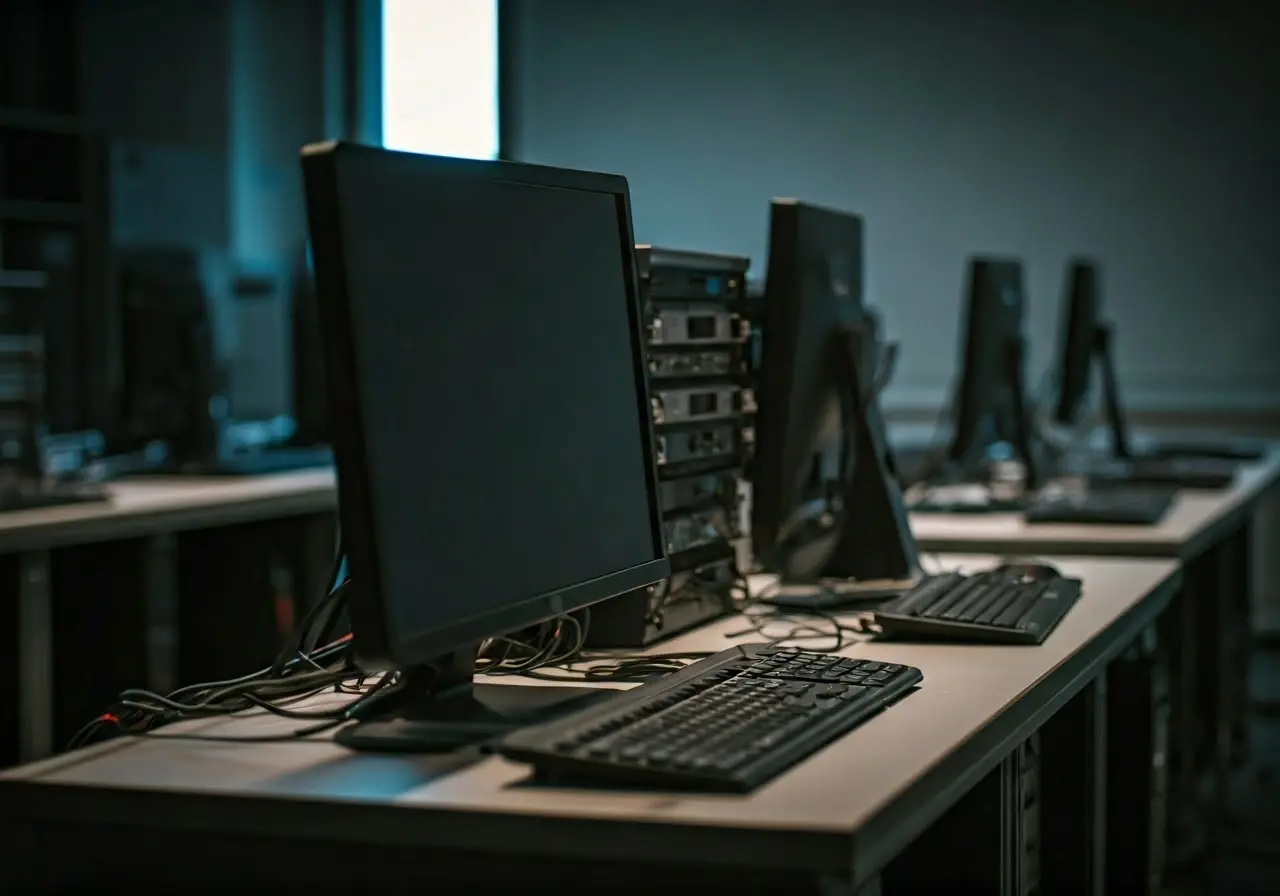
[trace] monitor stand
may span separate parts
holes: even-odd
[[[832,353],[835,374],[846,398],[846,438],[853,449],[852,468],[843,488],[841,518],[824,524],[835,529],[833,546],[814,579],[785,577],[767,599],[773,604],[791,608],[816,610],[896,597],[919,581],[920,571],[917,552],[888,443],[886,429],[873,383],[864,384],[865,357],[872,349],[865,328],[849,326],[833,336]]]
[[[1121,401],[1117,374],[1114,359],[1112,328],[1106,324],[1100,324],[1095,327],[1093,339],[1093,352],[1099,367],[1102,383],[1103,414],[1109,429],[1112,455],[1117,459],[1127,460],[1132,457],[1127,425]]]
[[[483,744],[522,728],[547,722],[618,694],[612,689],[478,683],[474,681],[478,646],[451,653],[429,666],[421,666],[402,671],[402,680],[383,696],[373,698],[367,711],[359,713],[357,724],[338,731],[335,741],[354,750],[409,753],[444,753]]]
[[[1024,338],[1019,337],[1010,339],[1006,347],[1007,381],[1013,394],[1014,449],[1020,457],[1024,470],[1023,492],[1033,494],[1040,486],[1040,474],[1038,461],[1034,453],[1034,437],[1027,405],[1028,401],[1025,379],[1026,348]]]
[[[1036,492],[1041,484],[1040,462],[1034,453],[1035,439],[1028,406],[1025,379],[1025,339],[1016,336],[1006,342],[1004,353],[1006,387],[1012,392],[1012,448],[1023,469],[1023,477],[1019,494],[1008,496],[997,495],[983,480],[951,482],[930,489],[932,495],[914,503],[912,508],[914,512],[966,515],[1017,512],[1025,508],[1028,497]],[[961,471],[972,471],[982,466],[978,453],[985,453],[988,446],[984,444],[974,448],[958,466]],[[967,495],[958,498],[940,497],[939,493],[949,489],[963,492],[971,488],[981,488],[984,492],[979,499],[972,499]]]

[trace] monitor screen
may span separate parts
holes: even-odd
[[[326,295],[324,254],[317,238],[317,268],[326,345],[349,345],[356,400],[332,404],[335,420],[355,413],[363,447],[346,446],[335,430],[335,451],[348,541],[360,523],[349,518],[344,478],[359,477],[367,484],[367,520],[376,549],[367,560],[351,549],[352,581],[377,580],[389,640],[455,649],[462,634],[508,621],[523,625],[538,621],[513,612],[527,602],[527,617],[547,605],[547,595],[662,560],[664,552],[659,528],[625,185],[621,178],[593,176],[622,187],[620,193],[554,187],[521,179],[533,166],[463,161],[353,147],[335,175],[346,311],[338,320]]]

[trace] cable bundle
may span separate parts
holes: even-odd
[[[590,621],[590,610],[584,610],[579,614],[562,616],[520,632],[492,638],[482,645],[476,665],[476,674],[499,675],[522,675],[541,668],[570,662],[582,651]]]
[[[165,696],[143,689],[125,689],[111,709],[91,721],[74,736],[67,748],[74,749],[113,735],[150,735],[158,728],[178,721],[227,716],[256,709],[286,718],[315,723],[284,734],[261,736],[214,736],[185,733],[161,736],[203,740],[262,741],[292,740],[332,729],[351,718],[355,707],[363,704],[376,692],[392,682],[389,675],[372,681],[349,664],[349,635],[308,654],[300,654],[277,673],[270,667],[236,679],[185,686]],[[293,709],[296,704],[328,691],[350,695],[354,698],[339,706],[322,710]]]
[[[815,646],[809,645],[806,649],[821,653],[838,652],[856,641],[867,632],[864,614],[849,616],[816,609],[802,609],[778,606],[766,600],[778,584],[774,584],[753,595],[745,578],[740,578],[739,587],[741,595],[736,604],[737,612],[747,624],[747,628],[726,633],[726,638],[736,638],[753,633],[771,645],[795,642],[827,641],[831,643]]]
[[[253,742],[291,740],[329,730],[352,718],[355,711],[395,679],[389,675],[371,679],[355,666],[350,655],[351,636],[332,637],[348,598],[348,583],[332,588],[308,613],[271,666],[235,679],[188,685],[165,696],[145,689],[126,689],[113,706],[79,730],[68,745],[71,750],[108,737],[123,735],[150,735],[158,728],[178,721],[229,716],[253,709],[288,718],[314,723],[283,734],[254,737],[183,734],[161,735],[186,739],[248,741]],[[294,709],[298,703],[328,691],[353,697],[339,706],[318,710]],[[339,575],[342,554],[340,550],[331,573],[331,584]]]
[[[401,677],[393,673],[371,678],[352,661],[352,635],[333,636],[342,617],[351,584],[345,582],[332,589],[309,611],[271,666],[240,678],[188,685],[165,696],[142,688],[124,690],[112,707],[79,730],[68,745],[69,750],[118,735],[144,735],[184,739],[243,742],[276,742],[293,740],[325,732],[357,717],[374,699],[393,692]],[[545,681],[639,683],[672,673],[711,654],[707,651],[652,654],[583,650],[590,619],[589,609],[514,634],[492,638],[483,644],[475,665],[478,675],[520,675]],[[828,640],[832,643],[810,650],[839,651],[865,629],[828,613],[777,607],[766,601],[767,591],[753,596],[741,577],[735,607],[749,628],[725,634],[730,639],[752,632],[771,643]],[[178,721],[229,716],[252,710],[312,723],[281,734],[253,736],[155,733],[157,729]],[[324,709],[299,709],[297,704],[327,692],[351,696],[349,700]],[[331,582],[340,575],[342,551],[334,563]]]

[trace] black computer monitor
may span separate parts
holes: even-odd
[[[1114,456],[1123,460],[1133,457],[1115,361],[1114,329],[1103,313],[1103,278],[1100,265],[1091,259],[1079,257],[1069,260],[1066,271],[1063,319],[1060,327],[1057,368],[1057,396],[1053,417],[1062,426],[1073,426],[1078,423],[1091,389],[1094,363],[1099,367],[1103,416],[1110,433]],[[1203,442],[1182,443],[1166,442],[1147,446],[1140,454],[1169,459],[1196,459],[1230,461],[1257,461],[1266,453],[1260,447],[1246,444]]]
[[[450,159],[333,142],[305,148],[302,160],[329,400],[342,529],[350,565],[349,606],[357,659],[364,669],[397,670],[402,682],[381,714],[344,733],[343,742],[355,747],[430,750],[483,739],[545,717],[541,711],[560,689],[472,684],[481,642],[665,579],[670,573],[663,542],[628,189],[623,177],[504,162]]]
[[[976,474],[992,447],[1000,443],[1010,444],[1026,468],[1028,485],[1034,486],[1036,478],[1023,369],[1025,352],[1023,330],[1025,299],[1023,268],[1018,260],[980,257],[969,260],[961,374],[953,405],[953,432],[947,455],[950,479],[968,479]]]
[[[787,199],[772,203],[767,280],[761,310],[762,347],[758,375],[757,448],[752,467],[752,537],[754,551],[765,567],[798,584],[838,578],[863,581],[911,578],[916,568],[915,550],[898,486],[890,472],[888,452],[868,360],[876,355],[874,327],[863,310],[863,223],[860,217]]]
[[[1090,259],[1076,258],[1068,262],[1065,281],[1065,297],[1059,347],[1057,397],[1053,417],[1057,423],[1068,427],[1078,423],[1090,391],[1094,362],[1098,362],[1102,379],[1104,415],[1111,432],[1114,454],[1122,459],[1130,456],[1129,442],[1112,353],[1112,330],[1102,317],[1102,288],[1100,267]]]

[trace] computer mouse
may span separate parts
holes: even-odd
[[[1008,558],[999,566],[1000,570],[1014,574],[1024,581],[1045,581],[1062,577],[1061,572],[1051,563],[1045,560],[1037,558]]]

